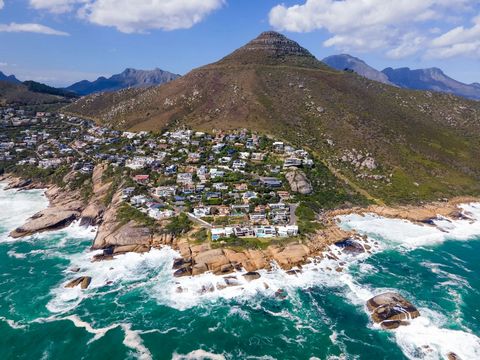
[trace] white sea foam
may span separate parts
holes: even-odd
[[[446,359],[448,353],[452,352],[458,355],[462,359],[480,359],[480,338],[470,333],[462,331],[446,329],[436,325],[433,319],[425,316],[412,320],[410,325],[401,327],[394,331],[396,340],[404,353],[409,359],[418,359],[420,358],[428,360]]]
[[[480,204],[476,203],[461,206],[462,212],[471,219],[452,220],[444,218],[435,219],[433,222],[435,226],[417,224],[406,220],[386,218],[373,214],[367,214],[363,215],[353,214],[338,217],[340,224],[344,229],[355,230],[363,234],[389,245],[399,245],[409,248],[415,248],[421,246],[428,246],[438,244],[448,240],[467,240],[480,235]]]
[[[73,273],[67,269],[65,280],[51,291],[53,296],[47,307],[50,311],[55,313],[64,312],[73,309],[84,299],[91,296],[95,296],[98,292],[117,289],[121,286],[124,288],[144,287],[146,281],[159,272],[168,275],[166,268],[170,269],[172,263],[174,258],[178,257],[178,254],[169,248],[160,250],[154,249],[145,254],[129,253],[121,255],[110,261],[92,262],[92,256],[101,252],[91,252],[87,250],[81,253],[72,255],[68,257],[70,261],[70,268],[75,267],[81,268],[78,273]],[[83,290],[79,287],[69,288],[64,287],[67,282],[79,276],[90,276],[92,279],[88,289]]]
[[[442,243],[448,240],[464,241],[480,236],[480,204],[461,205],[462,213],[470,219],[454,220],[443,218],[439,218],[433,221],[435,226],[416,224],[404,220],[384,218],[373,214],[360,215],[354,214],[340,217],[340,225],[346,229],[353,229],[378,241],[388,247],[399,246],[411,249],[424,246],[429,246]],[[427,360],[446,359],[448,353],[453,352],[463,359],[480,359],[480,338],[468,331],[454,330],[446,328],[446,319],[438,313],[428,309],[420,309],[422,316],[412,321],[409,326],[403,326],[394,331],[396,341],[406,356],[410,359],[417,359],[421,358]],[[349,274],[345,274],[339,279],[347,285],[350,291],[347,295],[352,302],[363,303],[376,293],[383,292],[378,289],[369,289],[358,285]],[[421,263],[436,274],[445,278],[444,286],[454,285],[469,288],[470,286],[465,279],[449,272],[441,264],[427,263]],[[459,294],[453,292],[452,296],[460,298]]]
[[[39,211],[45,209],[48,205],[48,201],[45,196],[43,190],[36,190],[18,191],[13,189],[9,190],[4,190],[7,185],[5,182],[0,182],[0,215],[2,231],[0,231],[0,242],[11,241],[15,240],[9,237],[8,236],[9,232],[21,225],[30,217]]]
[[[89,323],[82,320],[76,315],[71,315],[60,319],[64,319],[72,321],[72,322],[76,327],[85,329],[88,333],[92,334],[95,336],[87,343],[90,343],[97,340],[101,338],[109,331],[120,326],[120,324],[114,324],[104,328],[95,329]]]
[[[139,331],[132,330],[131,324],[122,324],[121,326],[125,333],[123,344],[129,348],[135,351],[136,358],[140,360],[152,360],[152,355],[148,348],[144,345]]]
[[[26,327],[26,325],[21,324],[13,320],[5,318],[6,317],[0,316],[0,321],[2,321],[6,323],[13,329],[25,329]]]
[[[200,349],[199,349],[192,351],[187,354],[182,354],[174,353],[172,357],[172,360],[224,360],[226,359],[224,355],[222,354],[217,354]]]
[[[7,252],[7,254],[8,256],[13,258],[20,259],[25,259],[27,255],[23,253],[18,253],[14,250],[12,249]]]

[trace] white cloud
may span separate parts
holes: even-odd
[[[13,22],[9,24],[0,24],[0,32],[8,32],[12,33],[23,32],[35,33],[48,35],[67,36],[70,35],[65,32],[56,30],[44,25],[33,23],[23,23],[21,24]]]
[[[269,22],[275,29],[296,32],[308,32],[322,29],[327,31],[331,36],[324,42],[324,46],[333,46],[344,51],[363,51],[380,50],[385,51],[386,55],[393,58],[399,58],[412,55],[423,49],[428,39],[422,32],[428,32],[421,27],[430,22],[451,19],[452,15],[460,12],[471,11],[468,0],[424,0],[420,1],[406,0],[303,0],[304,4],[291,6],[279,5],[272,8],[269,14]]]
[[[143,32],[150,29],[160,29],[165,30],[186,29],[190,28],[201,21],[212,12],[220,8],[224,4],[224,0],[138,0],[134,1],[126,0],[96,0],[82,8],[82,15],[91,22],[99,25],[112,26],[125,33]]]
[[[0,11],[4,6],[4,1],[2,0],[0,0]]]
[[[30,6],[35,9],[40,10],[46,10],[58,14],[68,12],[73,10],[75,5],[79,3],[83,3],[87,0],[30,0]]]
[[[225,0],[109,0],[30,0],[31,7],[55,13],[62,13],[76,11],[79,17],[97,25],[114,27],[123,33],[139,33],[154,29],[170,30],[187,29],[202,21],[207,16],[224,5]]]
[[[427,53],[428,57],[443,58],[447,58],[459,56],[467,56],[480,57],[480,16],[473,19],[473,26],[468,28],[461,26],[455,28],[432,40],[430,49]]]

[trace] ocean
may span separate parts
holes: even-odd
[[[473,220],[438,220],[435,227],[418,225],[400,220],[385,219],[374,215],[351,215],[340,218],[342,227],[359,231],[378,243],[371,253],[354,258],[342,258],[347,264],[340,273],[338,261],[328,260],[306,266],[298,276],[287,275],[281,270],[263,271],[260,279],[248,283],[238,276],[239,285],[211,292],[219,278],[212,275],[178,279],[172,277],[171,262],[179,255],[171,249],[153,250],[146,254],[126,254],[112,261],[92,263],[89,248],[95,235],[95,228],[82,228],[76,223],[66,229],[15,240],[8,238],[9,232],[48,204],[42,191],[4,191],[5,184],[0,184],[0,359],[266,359],[444,359],[449,352],[454,352],[463,360],[480,359],[480,204],[465,205],[464,210]],[[422,315],[408,325],[392,331],[383,330],[371,323],[364,304],[372,296],[388,290],[398,291],[418,307]],[[66,282],[82,275],[92,276],[92,283],[87,290],[63,288]],[[283,289],[282,296],[275,295],[278,289]]]

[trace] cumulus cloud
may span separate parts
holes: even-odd
[[[187,29],[202,21],[211,13],[224,5],[225,0],[107,0],[30,0],[30,7],[55,13],[62,13],[75,11],[79,17],[97,25],[114,27],[123,33],[139,33],[154,29],[168,30]]]
[[[35,9],[40,10],[46,10],[53,13],[59,14],[68,12],[73,10],[75,5],[81,3],[85,3],[87,0],[30,0],[30,6]]]
[[[82,10],[83,15],[91,22],[99,25],[112,26],[125,33],[143,32],[150,29],[174,30],[179,29],[187,29],[200,22],[213,11],[218,9],[224,4],[224,0],[138,0],[134,2],[127,0],[97,0],[85,6]]]
[[[431,57],[442,58],[448,58],[458,56],[467,56],[480,57],[480,16],[473,19],[473,26],[469,27],[460,26],[453,29],[434,39],[431,44],[431,47],[428,52],[427,55]]]
[[[459,13],[471,10],[468,0],[424,0],[420,1],[404,0],[305,0],[303,4],[288,6],[282,4],[272,8],[269,14],[270,25],[279,30],[298,32],[308,32],[322,29],[327,31],[331,36],[324,42],[324,46],[332,46],[345,51],[367,51],[380,49],[385,51],[386,55],[393,58],[399,58],[413,55],[422,49],[428,41],[420,27],[426,23],[451,18],[453,13]]]
[[[9,24],[0,24],[0,32],[18,33],[21,32],[35,33],[49,35],[68,36],[69,34],[65,32],[56,30],[44,25],[33,23],[15,23],[13,22]]]

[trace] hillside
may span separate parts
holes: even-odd
[[[34,92],[52,95],[68,98],[75,98],[79,96],[76,94],[67,90],[51,87],[47,85],[33,81],[26,81],[22,83],[27,86],[28,90]]]
[[[174,74],[160,69],[148,70],[138,70],[129,68],[119,74],[115,74],[109,78],[101,77],[92,82],[85,80],[76,83],[65,89],[80,95],[86,95],[99,92],[109,92],[129,88],[136,88],[147,87],[156,85],[160,85],[178,78],[181,75]]]
[[[67,107],[66,111],[95,119],[100,123],[123,129],[146,130],[158,130],[171,126],[186,125],[198,129],[231,128],[248,128],[271,134],[314,151],[337,177],[347,182],[358,191],[370,195],[378,201],[395,202],[408,202],[460,195],[480,195],[480,104],[445,94],[405,90],[369,80],[353,73],[335,71],[319,61],[296,43],[275,32],[266,32],[218,62],[197,69],[180,78],[162,86],[91,95],[81,99]]]
[[[449,93],[480,101],[480,87],[476,84],[464,84],[447,76],[441,69],[435,68],[412,70],[408,68],[401,68],[397,69],[387,68],[381,72],[387,76],[389,80],[397,85],[405,88],[421,90],[426,90]]]
[[[360,59],[347,54],[342,54],[340,55],[333,55],[325,58],[321,61],[334,69],[341,70],[351,70],[360,75],[368,79],[380,82],[386,84],[394,86],[396,85],[389,81],[387,75],[377,70],[370,66]]]
[[[29,86],[22,83],[15,83],[4,81],[0,81],[0,106],[9,104],[28,105],[50,104],[66,102],[67,98],[58,94],[52,94],[41,92],[38,86],[43,84],[29,83]],[[47,88],[54,89],[49,87]]]

